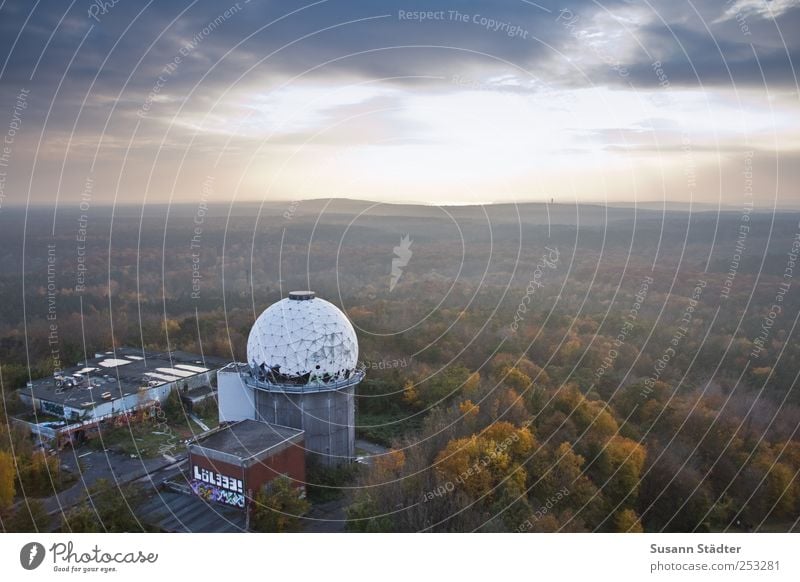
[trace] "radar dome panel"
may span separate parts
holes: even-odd
[[[291,292],[289,297],[270,306],[258,317],[249,334],[247,349],[248,362],[251,368],[260,379],[277,384],[303,384],[321,382],[325,383],[349,378],[356,368],[358,360],[358,345],[355,330],[343,312],[329,302],[314,296],[313,291]]]

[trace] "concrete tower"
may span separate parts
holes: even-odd
[[[324,464],[330,466],[353,460],[355,450],[355,387],[364,377],[364,371],[358,368],[358,345],[355,331],[344,313],[331,303],[315,296],[312,291],[294,291],[286,298],[270,306],[258,317],[249,334],[247,349],[248,364],[232,364],[218,373],[220,421],[233,421],[248,418],[304,430],[306,450]]]

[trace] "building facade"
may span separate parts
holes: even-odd
[[[19,391],[20,400],[30,411],[14,420],[19,424],[23,424],[42,439],[55,441],[59,447],[91,436],[102,422],[159,405],[174,391],[188,397],[198,391],[207,396],[214,390],[217,382],[217,369],[226,363],[222,359],[210,358],[184,352],[149,352],[128,348],[119,348],[114,351],[99,353],[75,366],[58,371],[51,377],[33,380]]]
[[[280,476],[287,476],[296,488],[305,489],[305,448],[303,431],[253,420],[242,420],[203,434],[189,443],[189,482],[193,493],[206,501],[219,503],[245,510],[261,489]]]

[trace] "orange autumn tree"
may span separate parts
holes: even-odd
[[[375,457],[374,460],[375,469],[377,473],[387,478],[397,478],[401,473],[406,461],[405,453],[401,450],[390,450],[386,453]]]
[[[523,465],[536,447],[535,437],[527,427],[518,428],[508,422],[497,422],[484,431],[465,438],[451,440],[436,457],[437,477],[439,483],[461,489],[472,498],[486,496],[490,499],[503,487],[513,490],[518,495],[524,493],[527,475]]]
[[[472,419],[477,416],[480,410],[480,407],[472,402],[472,400],[467,399],[459,404],[459,410],[464,417]]]

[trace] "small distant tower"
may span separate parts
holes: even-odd
[[[355,388],[364,376],[364,370],[358,367],[358,343],[354,328],[343,312],[329,302],[317,297],[313,291],[292,291],[288,297],[270,306],[257,319],[250,332],[247,347],[247,364],[234,364],[218,373],[220,422],[248,418],[304,430],[306,450],[322,464],[332,466],[351,461],[355,455]]]

